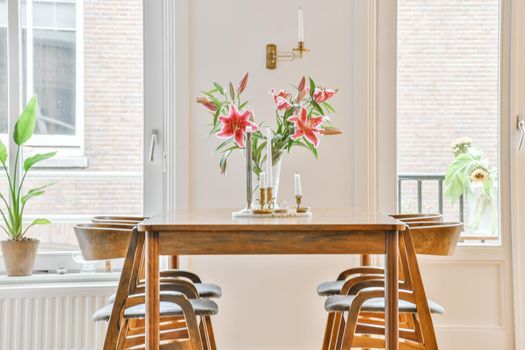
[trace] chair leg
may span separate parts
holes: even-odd
[[[334,322],[334,313],[328,313],[328,315],[326,323],[326,327],[323,341],[322,350],[329,350],[330,341],[332,333],[332,330]]]
[[[217,350],[217,347],[214,332],[212,324],[211,317],[207,316],[205,316],[207,329],[207,333],[210,343],[210,350]]]
[[[334,314],[334,318],[332,326],[332,330],[330,338],[328,350],[336,350],[337,348],[337,340],[340,329],[342,322],[344,322],[342,313],[338,312],[337,312],[335,313]]]
[[[207,333],[206,319],[203,317],[201,317],[199,324],[199,331],[202,341],[203,346],[203,350],[211,350],[210,348],[210,344],[209,337]]]
[[[334,339],[335,348],[333,349],[338,350],[342,350],[343,344],[343,340],[346,324],[343,313],[340,313],[341,317],[338,325],[333,327],[337,327],[337,330],[336,339]]]

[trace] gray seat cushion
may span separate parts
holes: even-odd
[[[221,287],[215,284],[209,283],[194,283],[195,287],[200,297],[205,298],[219,298],[222,296],[222,292]],[[112,303],[114,302],[116,295],[117,294],[114,294],[109,297],[109,302]],[[161,291],[161,294],[165,292],[166,291]]]
[[[220,298],[222,295],[222,290],[220,286],[212,283],[195,283],[195,286],[198,292],[200,297],[205,298]]]
[[[218,306],[214,301],[207,299],[190,299],[190,302],[197,316],[211,316],[218,313]],[[160,301],[160,316],[169,316],[182,315],[182,310],[179,305],[171,302]],[[145,304],[139,304],[132,307],[127,308],[124,313],[125,318],[145,318]],[[113,304],[108,304],[94,313],[92,317],[94,321],[105,321],[109,320],[113,308]]]
[[[325,302],[325,309],[329,312],[343,312],[349,310],[354,300],[355,296],[351,295],[347,296],[339,295],[335,295],[327,298]],[[362,311],[379,312],[384,312],[385,308],[385,298],[381,297],[379,298],[373,298],[365,302],[362,308]],[[402,300],[399,300],[399,311],[402,312],[413,313],[417,311],[416,305],[410,302]],[[442,306],[431,300],[428,300],[430,311],[435,314],[444,314],[445,310]]]
[[[340,280],[342,281],[333,281],[322,283],[317,287],[317,291],[318,295],[323,296],[327,296],[336,295],[340,294],[341,291],[345,282],[345,280]]]

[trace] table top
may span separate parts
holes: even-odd
[[[168,232],[217,231],[275,231],[281,230],[292,231],[321,231],[325,230],[334,231],[375,231],[379,230],[390,231],[403,230],[406,226],[401,222],[392,218],[387,215],[368,211],[352,209],[332,209],[314,210],[311,217],[262,218],[248,218],[232,217],[233,209],[214,209],[202,210],[178,210],[167,215],[153,216],[137,226],[141,232]]]

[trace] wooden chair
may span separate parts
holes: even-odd
[[[444,314],[444,309],[436,303],[427,299],[417,262],[416,254],[421,254],[447,256],[453,254],[462,229],[462,224],[452,223],[421,222],[413,225],[401,235],[400,249],[401,263],[404,279],[399,281],[400,295],[400,349],[437,349],[437,343],[431,316],[431,313]],[[353,347],[362,348],[384,348],[385,339],[384,318],[385,303],[384,292],[385,277],[375,271],[371,274],[363,273],[346,281],[342,289],[341,295],[334,295],[327,298],[324,308],[332,315],[331,320],[330,337],[327,349],[346,350]],[[347,314],[346,321],[343,315]]]
[[[354,275],[365,274],[373,274],[375,273],[383,275],[384,273],[384,268],[380,267],[373,267],[363,263],[362,266],[348,269],[340,273],[335,281],[331,281],[322,283],[318,286],[317,291],[320,296],[340,295],[342,287],[347,279]],[[442,214],[394,214],[393,217],[408,224],[415,222],[434,222],[438,223],[442,222]]]
[[[74,228],[84,259],[89,260],[100,260],[126,257],[122,272],[121,279],[116,295],[112,297],[112,302],[95,313],[94,320],[109,320],[104,349],[112,349],[143,348],[145,337],[144,333],[145,329],[144,320],[145,314],[144,297],[145,287],[139,276],[143,264],[144,250],[144,236],[138,233],[137,229],[131,229],[129,224],[105,224],[97,223],[77,225]],[[195,276],[188,272],[180,272],[181,278],[172,274],[161,281],[161,332],[162,344],[161,349],[187,349],[212,350],[216,348],[210,316],[218,312],[217,304],[208,299],[200,298],[197,288],[188,278]]]

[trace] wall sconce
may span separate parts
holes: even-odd
[[[301,6],[298,10],[298,46],[290,51],[278,52],[276,44],[266,44],[266,68],[272,70],[277,68],[277,60],[286,61],[293,61],[298,59],[302,59],[304,53],[310,51],[309,49],[305,48],[304,43],[304,31],[303,12]]]

